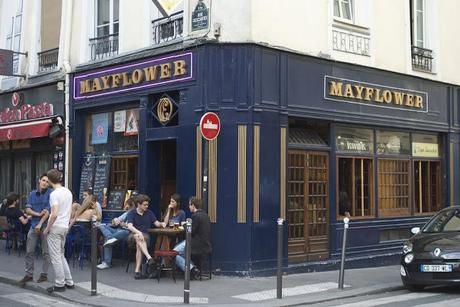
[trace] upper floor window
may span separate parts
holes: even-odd
[[[119,0],[97,0],[97,5],[96,10],[97,8],[96,19],[96,31],[97,37],[101,37],[113,34],[117,34],[119,31]]]
[[[334,0],[334,16],[337,17],[348,20],[353,21],[354,9],[353,0]]]
[[[412,65],[413,69],[431,72],[433,69],[432,65],[433,59],[433,52],[430,47],[428,34],[427,19],[427,12],[429,11],[427,7],[427,0],[410,0],[411,33],[412,57]]]
[[[426,34],[425,27],[425,0],[411,0],[412,10],[412,25],[411,30],[412,40],[412,44],[418,47],[425,47],[425,32]]]
[[[23,0],[17,0],[16,12],[11,18],[11,22],[8,26],[8,31],[6,37],[6,49],[11,50],[18,52],[20,51],[21,34],[22,28],[22,18],[23,4]],[[14,54],[13,59],[13,72],[16,73],[18,72],[18,66],[19,58],[18,54]]]

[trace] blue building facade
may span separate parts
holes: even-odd
[[[458,134],[458,87],[380,70],[301,55],[250,44],[205,44],[177,49],[155,49],[77,68],[72,79],[71,129],[73,144],[72,184],[75,192],[81,185],[81,166],[88,152],[111,157],[111,168],[107,186],[108,194],[117,190],[136,190],[152,197],[151,209],[160,217],[173,192],[181,193],[185,209],[188,197],[198,195],[203,198],[212,221],[213,266],[216,272],[244,274],[271,273],[276,266],[276,218],[285,218],[285,264],[295,269],[336,263],[340,254],[344,215],[351,216],[348,254],[354,258],[383,262],[387,256],[397,255],[411,227],[422,225],[438,208],[459,203],[459,193],[457,188],[459,139]],[[201,137],[198,125],[203,114],[209,111],[219,114],[222,129],[217,140],[208,142]],[[106,217],[117,215],[121,208],[108,206],[105,210]]]

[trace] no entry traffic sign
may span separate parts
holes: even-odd
[[[220,121],[218,115],[212,112],[206,112],[202,117],[200,121],[200,130],[202,135],[205,139],[210,141],[216,139],[219,134],[221,126]]]

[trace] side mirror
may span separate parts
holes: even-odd
[[[421,229],[419,228],[421,227],[414,227],[411,229],[411,233],[414,234],[414,235],[419,233]]]

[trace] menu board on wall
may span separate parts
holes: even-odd
[[[98,202],[102,204],[104,203],[104,199],[107,195],[107,190],[109,186],[109,180],[111,160],[110,157],[102,156],[97,158],[95,165],[94,180],[93,189],[93,193],[96,197]]]
[[[125,198],[126,191],[124,190],[115,190],[111,191],[108,198],[107,205],[106,209],[119,210],[123,209]]]
[[[81,201],[83,192],[88,189],[93,187],[96,157],[91,154],[89,154],[84,157],[82,167],[81,169],[80,184],[79,198]]]

